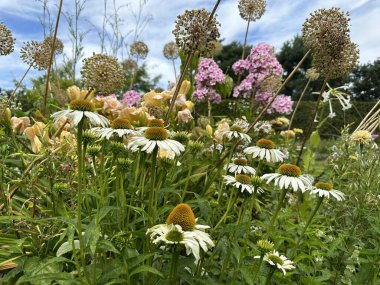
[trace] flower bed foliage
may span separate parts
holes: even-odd
[[[273,284],[377,284],[380,279],[380,225],[379,212],[380,154],[375,140],[379,122],[379,103],[352,103],[346,86],[330,86],[330,80],[346,76],[356,65],[358,58],[357,46],[350,41],[348,16],[338,8],[316,10],[306,21],[303,28],[303,40],[307,48],[304,58],[295,66],[294,73],[307,57],[313,57],[314,67],[305,73],[305,88],[319,78],[323,80],[320,90],[315,93],[316,101],[304,101],[305,90],[297,103],[280,93],[294,72],[285,75],[271,44],[258,44],[245,55],[245,42],[241,58],[231,66],[236,75],[235,81],[223,72],[212,58],[218,47],[219,26],[215,13],[221,1],[217,1],[211,13],[204,9],[187,11],[177,18],[173,33],[177,41],[164,45],[164,56],[169,60],[181,59],[181,70],[176,82],[167,90],[153,89],[142,94],[135,90],[139,65],[148,55],[149,47],[139,39],[130,45],[130,58],[120,64],[117,58],[106,54],[96,54],[84,59],[79,86],[68,84],[72,79],[62,78],[63,85],[48,84],[53,57],[62,51],[61,43],[54,35],[41,42],[32,41],[24,46],[22,56],[31,68],[47,69],[46,77],[36,81],[39,88],[27,92],[40,98],[32,108],[16,90],[22,82],[6,97],[2,97],[0,113],[0,178],[0,284]],[[247,27],[261,17],[267,4],[262,0],[239,0],[241,17],[247,21]],[[1,23],[0,56],[13,52],[14,40],[10,30]],[[320,140],[333,135],[335,140]]]

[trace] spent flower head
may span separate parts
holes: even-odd
[[[0,23],[0,55],[7,55],[13,52],[14,48],[15,39],[13,36],[11,31],[2,23]]]
[[[165,44],[163,50],[163,54],[165,57],[166,58],[170,60],[174,60],[178,58],[178,53],[179,49],[175,42],[169,42]]]
[[[178,16],[175,22],[175,28],[173,31],[176,41],[177,46],[187,53],[191,53],[198,51],[202,54],[212,51],[215,45],[215,42],[220,36],[218,29],[219,24],[214,15],[211,19],[210,16],[211,14],[204,9],[197,10],[186,10],[182,15]]]
[[[244,20],[249,21],[255,21],[261,18],[264,13],[266,9],[266,1],[264,0],[240,0],[238,4],[239,11],[240,15]]]
[[[130,47],[130,51],[131,55],[137,58],[140,58],[145,59],[147,56],[149,52],[149,49],[147,45],[142,41],[136,41],[132,43]]]
[[[102,54],[92,54],[94,55],[83,60],[83,66],[81,70],[82,77],[84,82],[87,87],[93,88],[101,95],[106,95],[114,93],[122,89],[125,79],[123,71],[120,66],[115,57],[109,56]]]

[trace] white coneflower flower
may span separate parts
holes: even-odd
[[[331,183],[323,182],[317,182],[315,185],[310,187],[309,189],[313,195],[314,193],[320,197],[325,197],[329,199],[331,195],[334,198],[339,201],[343,201],[345,199],[344,195],[341,191],[333,189],[333,185]]]
[[[282,164],[278,169],[278,173],[274,173],[264,174],[261,178],[267,181],[267,184],[274,180],[274,185],[279,187],[282,189],[286,189],[290,187],[296,192],[299,188],[303,192],[309,189],[306,189],[311,186],[310,181],[310,177],[302,174],[301,170],[298,166],[290,164]]]
[[[241,174],[239,173],[250,174],[256,174],[256,170],[253,167],[249,166],[248,165],[248,160],[243,157],[238,157],[234,159],[233,162],[225,166],[225,169],[232,173],[236,173]]]
[[[183,145],[177,141],[168,138],[170,133],[163,127],[164,125],[163,121],[159,119],[152,119],[149,124],[149,127],[145,128],[142,136],[136,136],[131,138],[126,148],[136,151],[141,147],[141,151],[144,151],[148,153],[152,153],[155,148],[157,147],[168,152],[173,152],[177,155],[180,155],[181,152],[186,151]]]
[[[176,244],[181,244],[185,246],[187,255],[193,254],[196,260],[200,260],[200,248],[205,252],[215,246],[209,235],[204,230],[210,227],[209,226],[196,224],[195,216],[190,206],[183,203],[176,206],[167,218],[166,224],[159,224],[147,230],[147,234],[149,234],[153,243],[158,244],[165,244],[169,245]]]
[[[228,140],[236,139],[240,139],[249,143],[252,139],[251,138],[247,133],[246,135],[244,128],[238,125],[232,125],[229,130],[223,131],[223,137],[227,137]]]
[[[56,112],[51,115],[55,123],[59,122],[62,119],[66,118],[72,121],[74,126],[78,125],[85,116],[93,126],[99,126],[106,127],[109,123],[108,119],[101,115],[94,112],[95,110],[95,106],[91,101],[83,99],[73,99],[69,105],[69,109]]]
[[[275,162],[273,163],[282,162],[285,157],[285,155],[283,152],[276,148],[275,144],[270,140],[265,139],[261,139],[256,142],[256,146],[249,147],[244,150],[244,153],[248,154],[252,154],[253,159],[254,158],[258,158],[261,160],[265,160],[269,162]]]
[[[270,264],[271,266],[275,266],[277,269],[282,270],[283,274],[286,275],[286,270],[291,270],[295,268],[294,263],[294,262],[288,259],[284,255],[280,255],[278,251],[274,250],[265,254],[263,260]],[[260,256],[256,256],[253,258],[260,258]]]
[[[132,125],[128,119],[119,118],[115,118],[111,123],[111,127],[97,127],[92,129],[97,133],[99,137],[109,139],[114,135],[118,136],[119,137],[123,137],[129,135],[135,135],[136,133],[137,132],[132,129]]]
[[[270,133],[272,130],[272,124],[268,121],[259,121],[255,124],[254,129],[254,131],[257,132]]]
[[[243,194],[245,190],[246,191],[250,194],[255,193],[261,193],[265,191],[260,187],[262,185],[262,181],[259,177],[255,176],[252,177],[244,174],[236,174],[235,176],[225,175],[224,177],[224,181],[226,185],[231,185],[236,188],[240,190]]]

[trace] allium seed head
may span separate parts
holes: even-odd
[[[130,51],[131,55],[136,57],[139,58],[145,59],[147,56],[149,52],[149,49],[147,45],[142,41],[136,41],[130,45]]]
[[[244,20],[249,21],[255,21],[261,18],[264,13],[266,9],[266,1],[264,0],[240,0],[238,6],[240,14],[240,15]]]
[[[120,90],[124,86],[124,82],[125,78],[123,71],[120,66],[115,57],[109,56],[102,54],[92,54],[94,55],[83,60],[83,66],[81,72],[82,77],[84,82],[87,87],[91,87],[95,89],[100,95],[106,95],[110,94],[115,93]]]
[[[163,49],[163,53],[166,58],[170,60],[173,60],[178,58],[178,51],[179,51],[178,47],[175,42],[169,42],[165,44]]]
[[[177,46],[187,53],[198,51],[202,54],[204,54],[214,49],[215,42],[220,36],[218,29],[219,24],[214,16],[209,21],[210,13],[203,9],[199,10],[187,10],[181,15],[177,17],[175,28],[173,31],[176,41]]]
[[[11,31],[2,23],[0,23],[0,55],[7,55],[11,53],[14,49],[15,38],[13,36]]]

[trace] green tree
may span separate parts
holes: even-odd
[[[356,100],[365,101],[374,100],[380,98],[380,58],[371,63],[361,65],[356,69],[352,73],[349,78],[350,88],[350,92],[353,93]]]
[[[222,52],[214,58],[214,59],[223,71],[226,74],[232,77],[235,83],[237,81],[237,77],[233,71],[232,66],[237,60],[241,59],[242,52],[243,50],[243,46],[244,45],[239,42],[235,41],[231,43],[223,46]],[[247,46],[245,54],[245,58],[249,54],[252,47],[253,46]]]
[[[135,71],[131,70],[124,70],[125,72],[126,78],[125,85],[123,89],[123,91],[128,91],[130,86],[130,83],[132,79],[133,76],[134,78],[133,83],[133,87],[132,89],[137,91],[144,92],[149,92],[149,91],[154,89],[156,86],[161,77],[161,75],[156,76],[152,78],[151,78],[146,69],[146,65],[145,63],[141,65]]]

